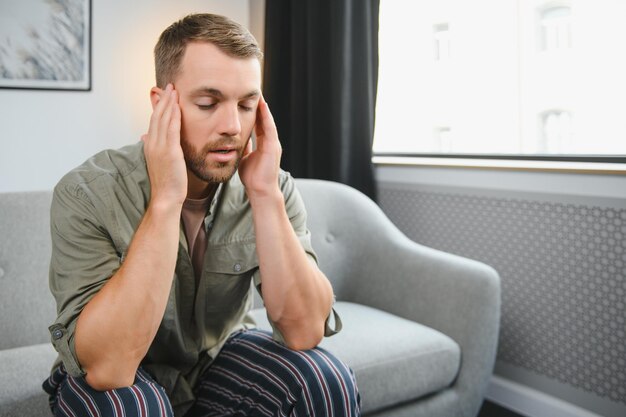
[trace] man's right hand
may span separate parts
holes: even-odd
[[[152,91],[154,104],[148,132],[141,137],[144,143],[144,150],[151,187],[151,204],[162,204],[167,205],[171,204],[182,205],[187,193],[187,175],[183,152],[180,143],[181,113],[178,101],[178,93],[169,83],[164,90],[155,87]]]

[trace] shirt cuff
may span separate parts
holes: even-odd
[[[64,325],[57,323],[49,327],[52,343],[56,350],[59,354],[67,373],[74,377],[84,376],[85,372],[81,367],[77,359],[73,342],[73,332],[70,332]]]

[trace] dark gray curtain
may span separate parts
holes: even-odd
[[[333,180],[353,186],[376,200],[376,190],[373,167],[371,162],[378,65],[378,20],[379,0],[266,0],[264,80],[264,94],[276,121],[283,149],[282,167],[296,177]]]

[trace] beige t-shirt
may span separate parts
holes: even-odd
[[[213,191],[210,195],[203,199],[195,199],[187,198],[183,204],[182,215],[182,219],[188,246],[189,254],[191,258],[192,264],[197,285],[200,280],[205,252],[207,246],[206,231],[204,223],[207,212],[214,193]]]

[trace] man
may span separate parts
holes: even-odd
[[[50,285],[58,306],[58,319],[49,329],[59,357],[44,388],[50,395],[51,408],[56,416],[208,416],[359,415],[359,399],[351,370],[330,354],[316,346],[324,336],[335,333],[328,324],[334,298],[330,282],[317,267],[306,224],[306,213],[292,178],[279,168],[281,149],[274,122],[261,91],[261,52],[249,31],[223,16],[196,13],[176,22],[163,32],[155,48],[157,86],[149,91],[153,109],[148,132],[138,144],[99,153],[64,177],[56,187],[51,212],[52,250]],[[246,316],[251,304],[251,281],[261,292],[274,333],[255,330]],[[256,149],[249,140],[254,128]]]

